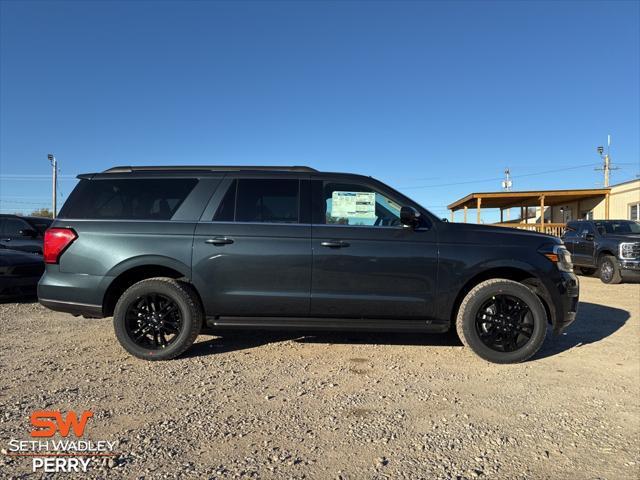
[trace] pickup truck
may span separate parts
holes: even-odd
[[[593,275],[596,271],[602,282],[609,284],[616,284],[626,280],[636,280],[640,278],[640,223],[628,220],[578,220],[568,222],[565,233],[562,238],[565,245],[571,253],[574,265],[585,275]]]

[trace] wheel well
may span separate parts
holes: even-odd
[[[549,323],[553,323],[555,319],[555,313],[552,307],[552,302],[548,295],[544,286],[537,277],[526,271],[517,268],[509,267],[501,267],[484,271],[469,280],[463,287],[458,294],[454,303],[451,315],[451,325],[455,326],[456,319],[460,305],[465,297],[475,286],[484,281],[495,278],[499,278],[511,280],[519,282],[531,289],[540,299],[545,309]]]
[[[183,274],[171,268],[158,265],[146,265],[135,267],[122,273],[113,280],[106,291],[103,303],[103,312],[105,316],[112,316],[116,304],[121,295],[132,285],[144,279],[158,277],[167,277],[176,279],[183,278]]]
[[[605,255],[609,255],[614,256],[616,255],[612,252],[608,250],[603,250],[599,252],[597,257],[598,259],[598,264],[600,259],[601,258]]]

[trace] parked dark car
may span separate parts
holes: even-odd
[[[0,300],[17,297],[35,296],[37,284],[45,269],[44,263],[41,256],[31,253],[8,249],[0,245]]]
[[[549,323],[556,335],[575,319],[578,302],[578,281],[572,272],[571,257],[559,238],[521,230],[444,222],[410,199],[377,180],[359,175],[321,172],[305,167],[117,167],[102,173],[83,175],[45,237],[46,271],[38,286],[39,301],[48,308],[93,317],[113,316],[116,336],[127,352],[147,360],[171,359],[185,352],[203,329],[279,329],[444,332],[455,328],[463,342],[484,359],[500,363],[520,362],[534,356],[544,341]]]
[[[43,253],[43,244],[44,232],[50,225],[52,220],[47,218],[0,214],[0,245],[10,249],[41,254]]]
[[[620,283],[625,280],[640,280],[640,223],[629,220],[579,220],[568,222],[562,239],[572,254],[573,262],[584,275],[592,275],[597,272],[602,282],[612,284]]]

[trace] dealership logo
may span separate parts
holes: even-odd
[[[57,431],[63,438],[68,436],[72,428],[76,437],[82,437],[87,423],[88,419],[92,417],[93,413],[89,411],[83,411],[79,419],[75,412],[71,411],[67,413],[66,419],[63,419],[62,413],[58,411],[37,411],[32,413],[31,418],[31,423],[36,429],[31,432],[32,437],[53,437]]]
[[[104,461],[106,457],[114,457],[118,455],[114,452],[115,442],[101,440],[84,439],[88,423],[93,416],[93,412],[87,410],[78,414],[74,411],[65,412],[50,410],[41,410],[32,412],[30,419],[32,429],[30,433],[31,440],[10,439],[6,455],[16,457],[31,457],[32,472],[56,473],[69,472],[87,472],[91,464],[97,465]]]

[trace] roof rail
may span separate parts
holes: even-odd
[[[120,173],[162,171],[280,171],[303,172],[316,172],[317,170],[310,167],[302,166],[218,166],[195,165],[191,166],[121,166],[110,168],[101,173]]]

